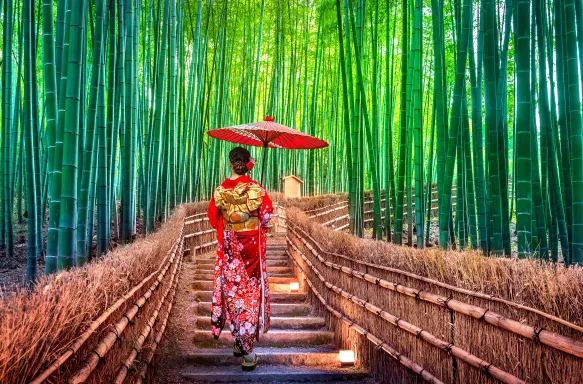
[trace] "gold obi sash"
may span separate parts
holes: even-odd
[[[259,229],[259,224],[258,211],[261,206],[263,199],[263,192],[257,183],[244,183],[240,182],[234,189],[226,189],[220,185],[214,192],[215,205],[221,210],[225,230],[238,232],[251,231]]]

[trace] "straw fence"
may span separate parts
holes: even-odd
[[[348,194],[324,195],[310,198],[294,199],[286,201],[287,206],[294,206],[305,212],[308,216],[324,226],[329,227],[335,230],[343,230],[349,228],[349,217]],[[373,205],[372,192],[369,191],[365,193],[364,206],[364,224],[365,228],[371,228],[373,225]],[[434,187],[432,191],[432,204],[431,213],[432,217],[436,217],[438,213],[437,196],[437,191]],[[381,216],[384,221],[385,215],[385,194],[382,190],[381,197]],[[452,204],[455,209],[456,203],[455,194],[452,198]],[[406,226],[407,213],[405,209],[403,219]],[[415,207],[414,196],[413,194],[412,208],[414,211]],[[407,200],[405,196],[404,201],[405,208]],[[391,209],[393,209],[392,202],[391,203]]]
[[[313,302],[321,313],[327,315],[340,347],[354,349],[360,359],[382,382],[393,383],[424,381],[438,383],[522,383],[583,383],[583,313],[581,305],[583,297],[583,271],[580,267],[567,269],[530,261],[506,260],[485,258],[474,252],[444,252],[437,250],[424,251],[356,238],[315,224],[308,216],[296,209],[287,209],[288,250],[297,272],[305,278]]]
[[[81,268],[42,278],[31,291],[22,290],[0,298],[0,383],[84,383],[110,383],[139,382],[148,379],[158,346],[162,340],[170,313],[183,258],[185,217],[207,210],[207,204],[185,204],[175,209],[170,219],[154,234],[137,240],[131,244],[117,249],[100,260]]]

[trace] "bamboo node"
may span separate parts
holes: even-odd
[[[482,315],[478,320],[481,322],[484,322],[485,320],[485,316],[488,311],[489,311],[489,308],[487,308]]]
[[[425,329],[418,329],[420,330],[416,332],[416,338],[419,339],[421,338],[421,335],[424,330]]]

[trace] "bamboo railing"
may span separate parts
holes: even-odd
[[[120,339],[126,328],[133,326],[132,319],[140,312],[150,313],[152,305],[150,302],[157,288],[161,286],[168,286],[167,291],[175,285],[178,268],[182,255],[182,246],[183,240],[181,231],[157,270],[153,272],[141,281],[129,291],[110,306],[96,319],[88,326],[86,331],[82,334],[56,359],[30,383],[37,384],[50,380],[52,376],[57,374],[61,377],[60,381],[66,381],[72,383],[81,383],[87,381],[116,341]],[[61,378],[64,374],[57,371],[69,363],[74,355],[78,360],[80,351],[87,348],[87,343],[95,338],[98,332],[102,330],[111,316],[118,313],[119,309],[126,307],[136,295],[141,295],[125,312],[113,326],[112,330],[106,333],[91,350],[85,362],[74,375],[67,379]],[[158,309],[165,302],[167,295],[163,295],[157,304]],[[172,279],[167,279],[167,273],[173,265]],[[93,383],[101,380],[93,379]],[[149,288],[143,289],[150,284]],[[106,370],[112,368],[108,366]]]
[[[159,274],[157,278],[141,297],[127,310],[109,332],[104,336],[93,350],[82,367],[70,378],[68,382],[73,384],[84,383],[98,366],[99,362],[103,360],[111,349],[116,341],[121,339],[123,334],[127,327],[132,325],[134,319],[145,306],[158,288],[162,285],[171,266],[173,266],[173,269],[168,280],[170,282],[154,311],[155,314],[166,301],[169,292],[175,288],[178,267],[182,259],[182,234],[180,234],[174,248],[172,256],[169,262]]]
[[[319,304],[326,312],[343,321],[347,327],[334,326],[339,342],[353,348],[355,343],[360,354],[368,356],[379,348],[379,342],[385,343],[397,352],[411,351],[410,360],[432,374],[430,378],[420,377],[432,383],[435,377],[444,382],[467,382],[478,383],[495,381],[507,383],[540,382],[583,383],[583,348],[581,327],[535,309],[490,296],[465,290],[406,272],[356,261],[345,256],[327,252],[299,226],[288,221],[288,251],[297,271],[304,276]],[[374,372],[387,382],[405,381],[406,374],[395,379],[386,374],[387,361],[382,363],[375,358],[370,364]],[[397,283],[385,276],[399,276],[413,283],[422,284],[423,288],[411,287],[402,280]],[[350,335],[350,329],[366,337],[366,341]],[[507,313],[520,314],[519,320],[512,319]],[[529,325],[522,316],[533,320],[533,325]],[[410,367],[409,373],[420,374]],[[405,366],[398,358],[401,368]],[[552,369],[559,364],[560,369]],[[371,332],[377,336],[370,337]]]

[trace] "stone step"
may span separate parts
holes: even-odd
[[[334,333],[330,331],[316,330],[299,331],[287,330],[270,330],[268,333],[260,335],[259,340],[254,344],[258,347],[278,347],[309,346],[325,345],[333,343]],[[200,348],[212,348],[220,346],[228,346],[232,347],[233,343],[233,337],[226,325],[218,340],[215,340],[210,330],[198,330],[195,332],[194,341]]]
[[[270,283],[284,284],[288,284],[288,291],[289,289],[289,284],[292,282],[298,282],[298,279],[293,276],[278,276],[268,275],[268,279]],[[209,273],[197,273],[196,276],[200,275],[201,276],[205,275],[205,279],[200,279],[196,278],[196,280],[205,281],[210,281],[214,279],[214,275]]]
[[[195,280],[213,280],[214,278],[214,273],[211,271],[201,271],[197,273],[194,275]],[[271,280],[275,278],[294,278],[293,274],[289,271],[284,273],[276,272],[268,272],[269,279]],[[293,280],[296,281],[298,280]]]
[[[283,266],[275,267],[267,266],[267,270],[268,274],[275,272],[282,273],[292,274],[292,270],[291,267],[287,266]],[[197,264],[196,269],[198,273],[202,273],[213,272],[215,267],[214,264],[209,264],[207,265],[198,265]]]
[[[286,258],[285,259],[277,260],[273,260],[267,259],[266,262],[266,266],[269,267],[289,267],[289,260],[290,259]],[[215,265],[215,260],[206,259],[208,260],[197,260],[196,259],[195,264],[197,268],[204,267],[211,267],[213,270]]]
[[[288,250],[286,245],[282,247],[277,247],[267,248],[266,253],[267,256],[272,255],[286,255]]]
[[[266,255],[266,260],[288,260],[289,256],[287,255],[287,251],[276,251],[272,252],[267,252]],[[213,264],[215,263],[216,257],[214,256],[204,256],[200,257],[197,257],[195,261],[196,263]]]
[[[193,282],[192,289],[199,291],[208,291],[213,289],[213,281],[207,280],[209,281],[197,280]],[[270,282],[269,285],[270,292],[290,292],[290,283],[282,283]]]
[[[270,239],[269,241],[271,241],[272,238],[276,239],[279,238],[285,238],[286,236],[286,232],[273,232],[268,235]]]
[[[311,306],[307,304],[291,304],[271,303],[271,316],[292,317],[297,317],[306,316],[310,315],[311,311]],[[198,304],[197,313],[202,316],[210,316],[212,306],[211,302],[200,302]]]
[[[239,365],[215,367],[193,367],[182,372],[182,378],[192,383],[229,383],[233,384],[246,382],[273,383],[300,382],[321,383],[346,382],[358,382],[361,380],[365,380],[369,377],[368,373],[361,369],[357,368],[343,368],[333,365],[329,366],[307,367],[262,364],[259,359],[259,366],[252,372],[243,372]]]
[[[270,292],[270,299],[271,303],[301,303],[306,301],[307,294],[303,293],[298,293],[276,292]],[[212,299],[212,291],[208,290],[206,291],[200,291],[196,292],[195,296],[195,300],[201,302],[210,302]]]
[[[339,362],[338,351],[333,348],[328,346],[322,347],[298,348],[265,348],[258,347],[253,350],[257,353],[262,365],[267,364],[275,364],[295,366],[307,366],[332,365]],[[232,366],[241,364],[240,358],[235,358],[231,349],[225,348],[220,349],[198,349],[192,352],[187,353],[185,357],[192,365],[219,366]]]
[[[281,241],[273,243],[269,243],[266,245],[266,249],[269,253],[269,251],[275,251],[275,250],[279,251],[283,250],[287,250],[288,244],[284,241]]]
[[[324,328],[326,325],[325,319],[321,317],[284,317],[272,316],[270,320],[270,329],[275,330],[282,330],[286,329],[291,330],[316,330]],[[196,324],[196,329],[205,330],[211,328],[211,321],[209,316],[198,316]]]

